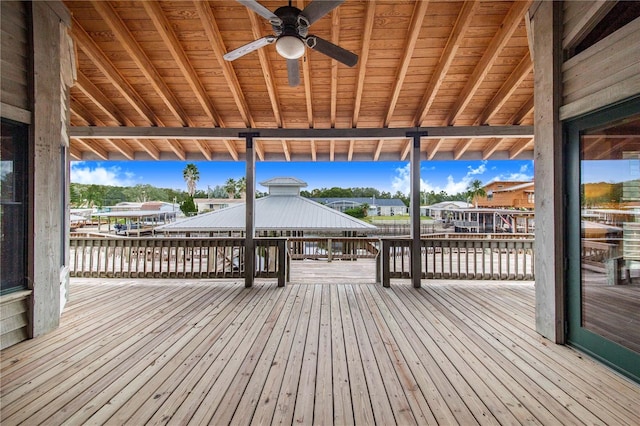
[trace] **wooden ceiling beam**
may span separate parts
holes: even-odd
[[[331,162],[333,162],[335,159],[335,140],[331,140],[330,143],[330,148],[329,157]]]
[[[73,37],[82,51],[86,54],[93,63],[104,75],[109,81],[138,113],[144,120],[153,125],[163,125],[157,116],[136,91],[119,72],[98,46],[82,28],[81,24],[74,19],[72,29]]]
[[[187,81],[200,105],[205,113],[210,119],[213,126],[220,126],[225,125],[210,99],[196,71],[187,57],[181,44],[172,28],[171,24],[165,15],[159,2],[149,1],[143,1],[141,3],[154,25],[156,30],[163,40],[166,47],[168,49],[182,74]]]
[[[313,93],[312,89],[310,65],[311,61],[310,53],[310,49],[305,49],[305,53],[302,59],[302,66],[303,82],[304,86],[306,107],[308,124],[311,129],[317,126],[315,126],[313,110]],[[297,0],[297,7],[302,11],[305,7],[305,0]]]
[[[366,12],[364,30],[362,36],[362,49],[358,61],[358,74],[356,86],[356,90],[354,94],[354,106],[352,120],[352,127],[357,127],[362,103],[362,99],[364,88],[364,82],[366,73],[370,46],[375,16],[376,3],[375,0],[370,0],[366,2]]]
[[[432,161],[434,157],[440,149],[445,139],[441,138],[431,142],[430,146],[427,150],[427,159]]]
[[[532,139],[523,139],[523,140],[516,142],[513,147],[509,150],[509,159],[514,159],[519,155],[532,144],[534,140]]]
[[[520,125],[526,116],[532,112],[534,108],[534,98],[532,94],[531,96],[521,107],[508,121],[507,124]]]
[[[223,38],[221,34],[209,2],[196,0],[193,2],[201,19],[202,24],[210,44],[214,52],[226,81],[229,89],[230,90],[240,114],[246,127],[256,127],[255,123],[250,113],[250,109],[245,98],[241,87],[236,76],[234,69],[230,62],[224,60],[223,56],[226,52],[223,42]],[[254,13],[249,10],[248,13]]]
[[[454,160],[459,160],[464,154],[472,144],[474,140],[472,139],[466,139],[468,140],[463,140],[458,143],[455,148],[453,154]]]
[[[317,148],[315,139],[310,141],[310,146],[312,161],[315,162],[317,161]]]
[[[464,110],[491,69],[500,54],[521,22],[532,1],[528,0],[526,1],[515,1],[496,34],[493,38],[484,54],[476,66],[468,81],[451,110],[446,120],[446,125],[454,125],[456,121]]]
[[[185,161],[186,159],[186,154],[184,149],[179,141],[174,139],[165,139],[168,144],[171,150],[180,160]]]
[[[265,159],[265,154],[263,146],[261,142],[256,140],[255,142],[254,140],[255,146],[255,150],[258,157],[261,161],[264,161]]]
[[[379,140],[377,144],[376,149],[373,156],[373,161],[378,161],[380,157],[381,152],[384,144],[384,140],[382,139],[380,140]]]
[[[231,156],[235,161],[239,161],[239,155],[234,145],[230,140],[224,139],[223,142],[227,150]]]
[[[489,159],[495,152],[501,144],[504,141],[501,139],[492,139],[487,145],[483,151],[482,155],[482,159],[485,160]]]
[[[413,57],[414,49],[420,33],[429,2],[428,0],[423,0],[415,3],[414,9],[412,15],[412,19],[406,37],[406,43],[403,50],[403,57],[397,71],[389,104],[387,108],[387,113],[383,124],[385,127],[389,126],[392,118],[403,86],[407,71]]]
[[[498,112],[522,82],[533,70],[533,64],[528,51],[526,54],[490,102],[485,108],[475,123],[477,125],[487,124],[490,119]]]
[[[277,128],[284,126],[280,102],[270,62],[265,49],[258,49],[256,52],[258,56],[271,106]],[[258,39],[263,37],[262,28],[262,18],[258,19],[258,15],[255,13],[249,13],[249,18],[251,22],[252,31],[254,39]]]
[[[133,126],[134,124],[122,114],[106,95],[91,82],[82,71],[78,70],[77,73],[77,80],[75,86],[81,91],[99,108],[112,120],[118,125],[124,125]]]
[[[96,10],[120,42],[123,48],[146,77],[149,83],[178,122],[183,126],[194,126],[194,123],[171,91],[167,86],[163,79],[115,10],[108,1],[92,1],[91,3]]]
[[[105,161],[109,159],[109,153],[100,146],[95,144],[95,141],[89,140],[78,139],[72,138],[73,141],[81,145],[93,153],[100,158]]]
[[[480,1],[471,0],[467,0],[464,4],[456,20],[453,30],[450,35],[448,41],[426,89],[416,115],[415,120],[416,125],[421,126],[426,120],[428,113],[445,78],[458,49],[461,43],[466,30],[467,30],[477,8],[480,4]]]
[[[282,140],[282,143],[283,153],[287,162],[290,162],[291,160],[289,145],[288,141],[286,140]]]
[[[401,161],[405,161],[407,157],[408,156],[413,143],[413,141],[412,139],[408,139],[406,142],[404,147],[401,153],[400,158]]]
[[[105,123],[85,108],[73,98],[70,107],[76,115],[80,116],[84,120],[96,126],[105,126]],[[135,156],[134,151],[122,140],[116,139],[116,140],[105,138],[105,142],[123,155],[129,160],[133,160]]]
[[[196,139],[195,142],[199,150],[208,161],[212,161],[212,154],[207,145],[203,140],[200,140]]]
[[[155,146],[151,140],[147,140],[133,139],[141,148],[144,151],[152,158],[155,160],[160,160],[160,152]]]
[[[313,139],[336,140],[348,140],[353,139],[368,140],[391,139],[405,138],[408,132],[426,132],[427,136],[421,138],[426,139],[497,138],[518,138],[533,137],[533,126],[514,125],[504,126],[449,126],[390,128],[338,128],[315,129],[299,128],[274,129],[268,128],[255,129],[259,134],[255,139],[286,139],[309,140]],[[77,138],[123,138],[192,139],[214,140],[227,139],[241,139],[238,134],[246,132],[245,128],[160,127],[89,127],[75,126],[70,128],[70,134]]]
[[[70,145],[69,148],[69,155],[77,160],[82,160],[82,152],[73,146]]]
[[[352,162],[354,149],[355,145],[355,141],[354,140],[350,140],[349,143],[349,147],[348,149],[347,160]]]
[[[332,59],[331,63],[330,104],[330,124],[333,129],[336,125],[337,107],[338,81],[338,61]],[[340,26],[340,16],[337,8],[332,11],[332,12],[331,42],[339,46]]]

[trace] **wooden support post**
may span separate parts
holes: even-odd
[[[413,139],[412,148],[410,154],[410,180],[411,184],[410,197],[411,239],[411,277],[414,288],[421,288],[421,272],[420,211],[420,145],[422,136],[427,136],[427,132],[409,132],[405,135]]]
[[[382,275],[381,279],[383,286],[387,288],[390,287],[390,250],[391,246],[390,241],[385,239],[381,239],[381,250],[379,255],[380,259],[381,271]]]
[[[534,157],[536,162],[535,173],[536,192],[535,205],[536,220],[535,235],[536,305],[535,309],[536,321],[536,330],[545,337],[557,343],[564,343],[565,302],[564,297],[564,245],[558,242],[564,241],[564,215],[563,138],[559,112],[562,99],[562,13],[563,3],[541,1],[532,16],[534,43],[534,97],[535,103],[534,122],[535,146]]]
[[[255,159],[254,138],[259,136],[259,133],[240,133],[238,137],[245,138],[246,142],[246,216],[245,239],[245,287],[249,288],[253,286],[255,274],[255,180]]]
[[[278,253],[277,265],[278,271],[277,270],[278,282],[278,287],[284,287],[285,283],[288,279],[287,270],[287,240],[283,238],[278,239],[277,247]]]

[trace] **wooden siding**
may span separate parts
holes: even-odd
[[[18,1],[1,1],[0,6],[1,10],[0,17],[1,47],[0,52],[2,73],[0,98],[2,103],[2,117],[22,122],[29,122],[30,99],[28,87],[29,75],[29,44],[28,29],[25,3]]]
[[[619,30],[585,50],[565,61],[562,67],[562,76],[563,98],[560,110],[560,118],[566,120],[606,106],[633,96],[640,94],[640,48],[640,19],[639,17]],[[569,18],[565,17],[565,39],[579,32],[574,25],[590,25],[594,23],[587,19],[580,19],[582,13],[595,13],[599,10],[595,6],[604,2],[565,2],[565,14],[570,13]]]
[[[28,310],[31,291],[22,291],[6,295],[0,297],[0,311],[2,314],[0,320],[0,349],[6,348],[28,338],[28,332],[29,314]]]
[[[72,284],[73,299],[63,316],[61,328],[48,335],[2,351],[2,424],[187,424],[387,424],[639,424],[640,387],[570,348],[552,344],[533,331],[534,315],[533,284],[444,283],[430,280],[419,290],[401,282],[388,290],[376,285],[335,283],[297,284],[278,289],[273,283],[260,283],[248,291],[241,282],[110,280],[73,279]]]

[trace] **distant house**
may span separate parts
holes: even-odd
[[[443,220],[448,218],[453,211],[456,211],[466,209],[473,207],[473,205],[463,201],[445,201],[428,206],[424,206],[420,208],[421,212],[421,216],[429,216],[433,219],[438,220]]]
[[[299,195],[301,187],[307,187],[306,183],[298,179],[286,177],[278,177],[259,183],[268,188],[269,195],[255,200],[255,230],[258,235],[271,235],[294,236],[325,234],[336,235],[365,235],[375,231],[377,227]],[[158,232],[197,235],[210,234],[214,235],[226,233],[238,235],[244,232],[246,225],[245,211],[246,205],[243,199],[228,207],[191,217],[156,228]]]
[[[236,204],[246,202],[242,199],[222,198],[195,198],[194,201],[200,213],[204,212],[215,211],[225,208],[229,207]]]
[[[368,216],[384,216],[405,215],[409,213],[408,208],[402,200],[396,198],[392,199],[383,199],[372,197],[347,198],[331,197],[325,197],[323,198],[312,198],[313,201],[323,204],[333,209],[343,212],[349,209],[360,207],[365,204],[369,205],[368,212]]]
[[[525,182],[521,181],[494,181],[484,187],[487,196],[477,198],[477,203],[478,207],[491,208],[517,208],[534,209],[535,193],[535,186],[533,181],[529,181]]]

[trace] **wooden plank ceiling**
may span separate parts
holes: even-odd
[[[531,1],[447,1],[349,0],[311,26],[310,32],[359,55],[357,66],[350,68],[310,49],[300,60],[301,84],[295,88],[288,85],[286,62],[272,44],[229,63],[221,57],[229,51],[273,32],[269,22],[234,0],[196,1],[65,1],[73,16],[72,29],[78,66],[77,81],[71,92],[71,154],[74,159],[186,160],[243,161],[245,142],[235,133],[222,137],[213,130],[232,129],[314,129],[313,137],[298,138],[292,130],[291,137],[257,139],[256,150],[260,161],[366,161],[407,160],[411,141],[402,135],[362,135],[359,129],[442,127],[443,138],[431,135],[421,143],[422,159],[500,159],[533,158],[533,75],[526,15]],[[287,4],[287,0],[265,0],[260,3],[272,11]],[[196,128],[212,129],[212,137],[198,137],[189,132]],[[183,128],[169,138],[162,128]],[[293,0],[293,5],[303,10],[309,1]],[[507,126],[525,130],[514,136]],[[321,129],[337,129],[329,138]],[[458,127],[458,132],[448,136],[446,129]]]

